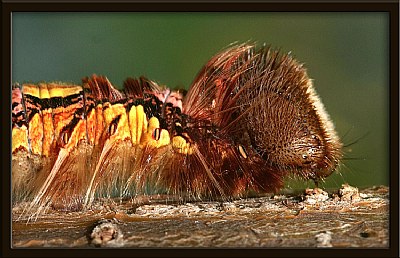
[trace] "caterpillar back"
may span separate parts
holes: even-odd
[[[96,75],[83,79],[83,85],[67,85],[62,83],[14,84],[12,94],[12,190],[14,203],[26,200],[30,202],[28,211],[37,215],[50,207],[62,210],[89,209],[96,197],[134,197],[139,194],[146,194],[151,188],[187,200],[221,197],[226,199],[246,196],[250,191],[261,192],[274,192],[282,187],[284,177],[290,174],[317,181],[329,176],[337,167],[342,156],[342,145],[326,112],[314,89],[305,69],[289,55],[283,55],[266,47],[243,44],[231,47],[214,56],[200,71],[186,95],[179,91],[173,91],[143,77],[138,79],[130,78],[125,81],[123,90],[119,91],[104,77]]]

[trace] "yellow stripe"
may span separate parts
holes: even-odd
[[[116,133],[109,138],[114,138],[114,140],[121,140],[130,139],[131,137],[125,108],[123,104],[118,104],[112,105],[108,103],[104,104],[106,105],[110,105],[110,107],[103,111],[105,121],[107,126],[107,131],[111,123],[116,117],[120,116],[120,118],[118,122]]]
[[[131,140],[134,145],[141,143],[142,136],[147,130],[147,119],[142,105],[137,105],[139,106],[132,106],[132,107],[129,112],[128,117],[129,115],[129,127],[131,135]]]
[[[50,94],[46,84],[41,83],[40,85],[39,83],[39,86],[40,98],[44,99],[45,98],[50,98]]]
[[[141,140],[141,145],[148,145],[157,148],[170,144],[170,139],[168,130],[162,129],[160,133],[160,138],[157,140],[153,139],[153,134],[155,129],[160,128],[159,120],[155,117],[151,117],[149,121],[147,130],[146,134],[144,134]]]
[[[36,86],[38,85],[28,84],[23,84],[22,89],[23,94],[28,94],[35,97],[40,98],[40,91],[38,87]]]
[[[129,112],[129,126],[131,134],[131,139],[133,145],[138,144],[137,137],[137,108],[136,106],[132,106]]]
[[[137,114],[136,113],[137,123],[137,139],[136,137],[137,143],[139,143],[141,142],[142,134],[146,132],[147,128],[147,118],[142,105],[138,105],[136,108]]]
[[[76,94],[80,93],[82,91],[82,87],[78,85],[63,85],[52,83],[51,83],[47,85],[50,93],[50,97],[67,97]]]
[[[23,94],[28,94],[35,97],[43,99],[45,98],[58,97],[67,97],[71,95],[77,94],[82,91],[82,87],[78,85],[67,85],[52,83],[48,84],[44,83],[40,83],[37,87],[37,85],[29,84],[23,84],[22,90],[23,89]]]

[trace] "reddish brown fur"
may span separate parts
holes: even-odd
[[[291,57],[266,48],[259,49],[251,45],[239,45],[227,49],[213,57],[200,71],[183,101],[182,114],[166,107],[167,103],[162,103],[158,106],[160,114],[145,113],[150,117],[158,115],[167,122],[168,128],[157,128],[157,141],[162,130],[168,130],[170,137],[181,134],[191,146],[192,154],[180,153],[170,145],[159,147],[133,145],[129,139],[112,140],[112,135],[119,133],[118,116],[115,124],[106,124],[101,118],[105,107],[119,101],[128,109],[135,99],[151,98],[162,93],[162,89],[154,83],[144,78],[126,80],[123,91],[117,91],[105,77],[84,78],[85,112],[95,107],[96,102],[104,102],[103,111],[96,108],[97,119],[95,125],[97,144],[91,144],[89,139],[78,141],[74,149],[67,151],[61,147],[39,172],[32,190],[32,207],[40,211],[49,206],[70,209],[89,208],[96,195],[111,196],[132,196],[145,192],[149,186],[188,200],[221,197],[227,199],[247,195],[249,191],[264,192],[277,191],[282,187],[284,176],[291,173],[309,179],[319,180],[331,174],[341,159],[341,144],[328,117],[316,95],[304,68]],[[154,105],[159,105],[153,98]],[[62,141],[67,142],[69,136]]]

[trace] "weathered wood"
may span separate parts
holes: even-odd
[[[24,205],[13,208],[12,239],[13,247],[171,247],[329,247],[372,247],[385,248],[389,247],[389,191],[387,187],[375,187],[358,192],[358,189],[345,185],[339,190],[332,191],[328,194],[320,189],[309,189],[299,194],[291,193],[244,199],[228,202],[196,202],[183,204],[163,202],[154,197],[149,197],[139,205],[126,201],[120,203],[98,202],[96,208],[88,212],[75,212],[67,213],[52,211],[34,221],[27,223],[22,219],[18,220]]]

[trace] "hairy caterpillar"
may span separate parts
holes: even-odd
[[[88,209],[97,196],[107,196],[133,197],[151,188],[188,199],[212,198],[218,196],[225,198],[245,196],[249,191],[264,192],[276,191],[282,187],[284,176],[291,174],[317,181],[330,175],[338,165],[342,155],[342,146],[331,121],[315,91],[305,69],[289,55],[285,55],[269,48],[246,44],[229,47],[215,56],[202,68],[185,96],[181,91],[172,91],[145,78],[126,80],[122,91],[114,88],[106,77],[98,76],[83,79],[83,85],[68,85],[60,83],[52,83],[12,85],[12,194],[14,203],[24,200],[30,201],[30,208],[37,214],[50,207],[62,210]]]

